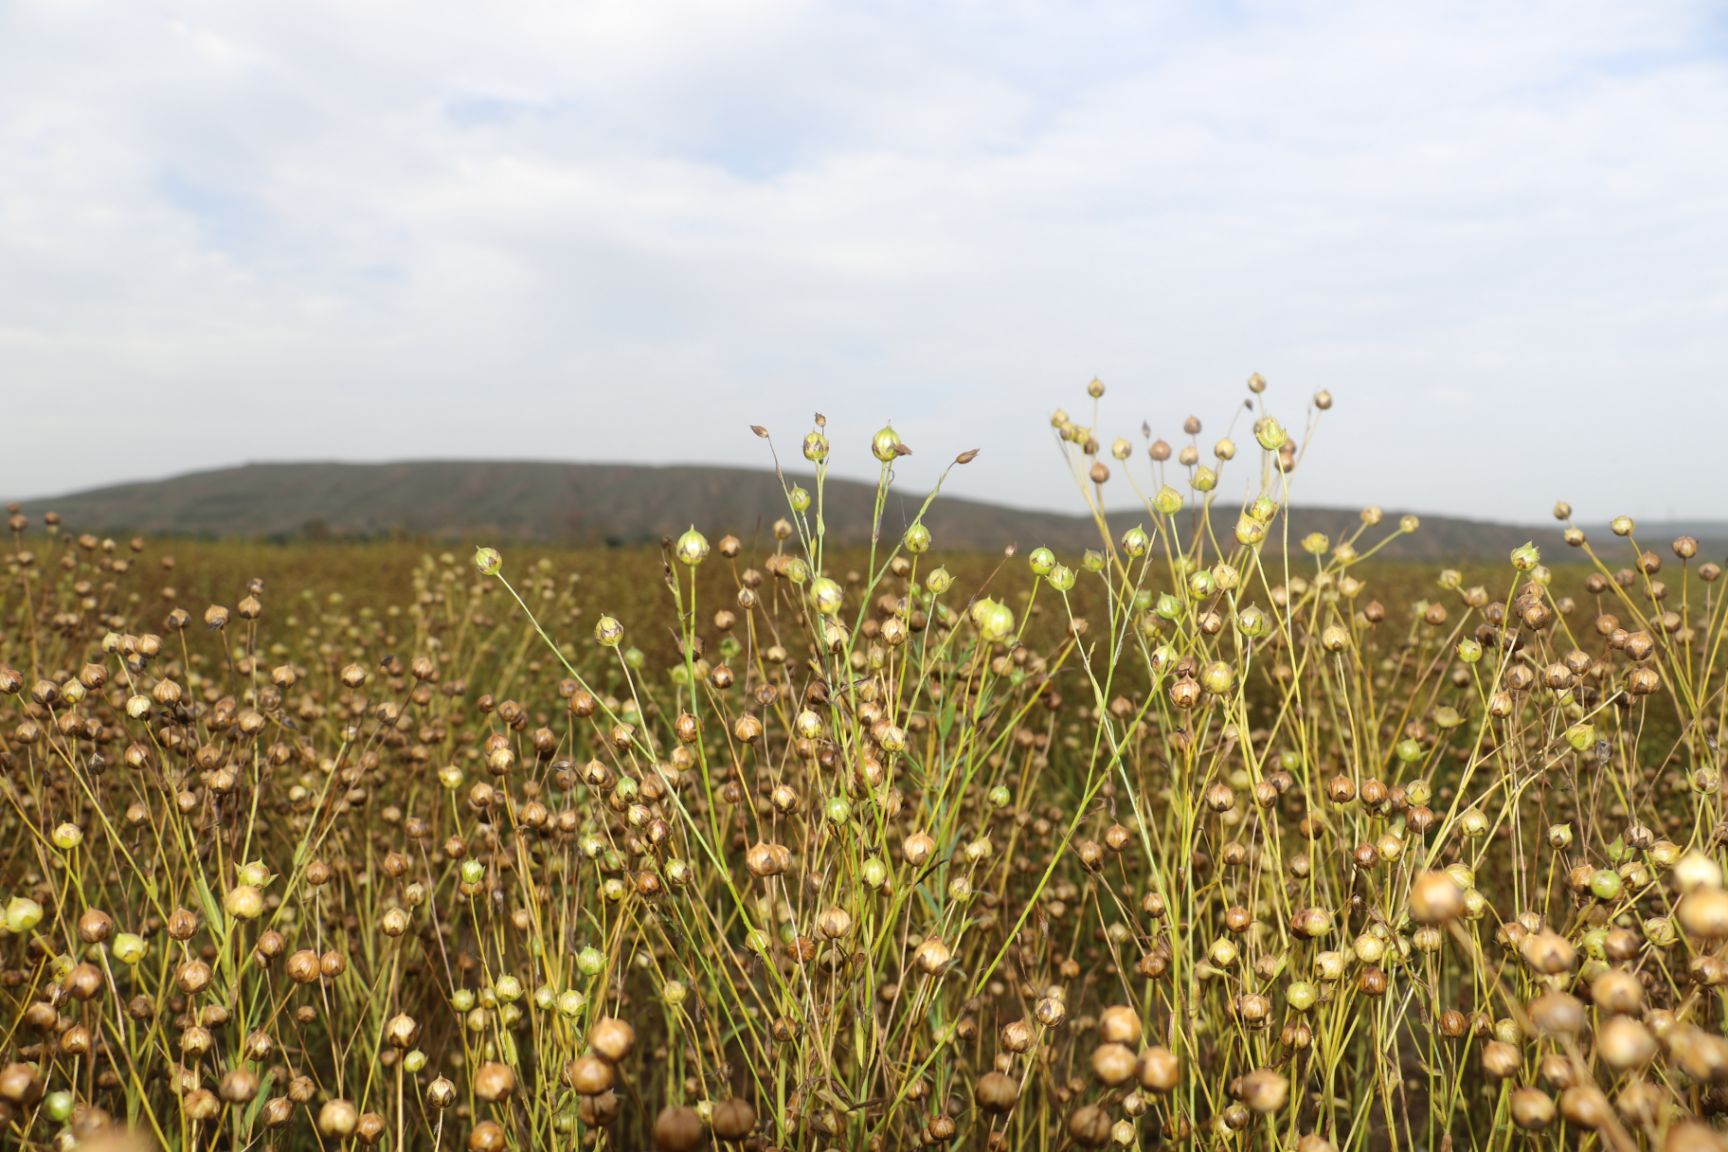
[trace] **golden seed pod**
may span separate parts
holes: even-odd
[[[1237,1095],[1250,1110],[1265,1115],[1283,1110],[1289,1095],[1289,1081],[1285,1076],[1271,1069],[1259,1068],[1242,1077],[1237,1087]]]
[[[1676,916],[1682,928],[1688,936],[1712,941],[1728,938],[1728,889],[1707,887],[1699,887],[1683,895],[1676,910]]]
[[[929,861],[935,852],[937,846],[935,840],[924,832],[915,832],[905,838],[902,845],[903,855],[907,862],[915,867],[921,867]]]
[[[467,1145],[469,1152],[503,1152],[507,1145],[507,1136],[501,1125],[494,1121],[486,1120],[476,1125],[469,1135]]]
[[[1439,870],[1430,870],[1419,873],[1412,882],[1408,902],[1411,917],[1417,924],[1432,925],[1446,924],[1456,919],[1464,913],[1464,894],[1462,888],[1450,873]]]
[[[472,1081],[474,1091],[479,1098],[489,1103],[494,1103],[508,1098],[516,1091],[517,1081],[515,1073],[509,1066],[499,1062],[486,1062],[476,1069]]]
[[[1557,975],[1570,971],[1576,963],[1576,950],[1572,944],[1551,929],[1545,929],[1527,935],[1519,947],[1526,964],[1542,975]]]
[[[1537,1088],[1525,1086],[1515,1089],[1509,1100],[1509,1111],[1514,1123],[1521,1129],[1527,1131],[1543,1131],[1551,1126],[1556,1116],[1556,1107],[1552,1098]]]
[[[1657,1042],[1648,1029],[1636,1019],[1625,1015],[1616,1015],[1603,1022],[1598,1029],[1595,1038],[1596,1053],[1601,1060],[1617,1071],[1625,1071],[1647,1065],[1657,1054]]]
[[[1644,1009],[1644,994],[1641,982],[1632,972],[1621,969],[1610,969],[1597,976],[1591,986],[1591,999],[1599,1011],[1614,1014],[1636,1015]]]
[[[608,1017],[597,1020],[589,1030],[588,1043],[595,1053],[611,1063],[618,1064],[626,1058],[634,1045],[635,1035],[633,1027],[627,1022],[616,1018]]]
[[[317,1127],[320,1133],[326,1137],[338,1140],[345,1140],[353,1135],[358,1124],[359,1116],[359,1109],[350,1102],[344,1099],[337,1098],[326,1101],[320,1108],[317,1118]]]
[[[1094,1074],[1101,1083],[1114,1088],[1126,1082],[1136,1073],[1137,1062],[1134,1052],[1123,1043],[1104,1043],[1095,1048],[1091,1055],[1091,1066]]]
[[[1487,1042],[1483,1047],[1481,1055],[1481,1065],[1485,1074],[1492,1079],[1501,1080],[1508,1079],[1517,1074],[1521,1065],[1521,1058],[1516,1048],[1502,1040],[1496,1039]]]
[[[1103,1042],[1127,1045],[1137,1045],[1141,1039],[1142,1027],[1138,1011],[1126,1005],[1113,1005],[1104,1009],[1100,1015],[1099,1034]]]
[[[816,921],[818,931],[828,940],[838,940],[847,936],[851,931],[853,922],[850,914],[839,907],[830,906],[819,913]]]
[[[937,975],[945,971],[952,959],[952,952],[948,945],[939,937],[932,936],[922,941],[914,951],[914,961],[920,970],[929,975]]]
[[[406,1050],[413,1047],[417,1040],[420,1032],[420,1026],[412,1016],[406,1013],[399,1013],[387,1021],[384,1032],[385,1041],[393,1048],[400,1050]]]
[[[1137,1059],[1136,1074],[1139,1084],[1148,1091],[1163,1095],[1175,1090],[1180,1078],[1180,1064],[1174,1053],[1162,1046],[1152,1046],[1143,1050]]]
[[[765,842],[759,842],[747,850],[745,864],[750,873],[758,879],[762,879],[782,874],[791,866],[792,858],[790,849],[783,845]]]

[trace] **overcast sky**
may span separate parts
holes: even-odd
[[[1083,412],[1088,378],[1107,383],[1102,434],[1175,433],[1189,411],[1221,428],[1254,370],[1269,378],[1271,407],[1295,424],[1318,387],[1337,396],[1297,488],[1298,499],[1537,520],[1562,496],[1584,517],[1728,514],[1728,10],[1718,3],[1518,4],[791,3],[768,0],[458,3],[0,0],[0,495],[37,495],[254,459],[496,457],[766,463],[749,423],[770,425],[792,449],[817,408],[829,415],[840,471],[869,474],[868,434],[890,419],[918,453],[900,471],[914,485],[961,449],[982,448],[956,490],[1025,505],[1076,507],[1047,423],[1055,405]]]

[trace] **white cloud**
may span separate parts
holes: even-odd
[[[1713,514],[1715,429],[1724,423],[1728,225],[1718,203],[1728,176],[1728,37],[1709,5],[1311,5],[628,3],[93,4],[29,0],[0,7],[0,408],[14,434],[0,463],[0,492],[33,493],[255,457],[525,456],[762,462],[746,423],[767,421],[791,440],[818,407],[858,444],[890,417],[918,449],[912,482],[964,447],[985,449],[958,489],[1024,503],[1071,503],[1044,419],[1096,372],[1110,384],[1105,433],[1172,432],[1187,410],[1226,420],[1248,372],[1263,371],[1292,419],[1316,386],[1340,397],[1304,482],[1307,498],[1536,518],[1560,494],[1588,513]]]

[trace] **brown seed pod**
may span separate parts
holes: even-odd
[[[1613,1121],[1612,1109],[1605,1095],[1592,1083],[1579,1083],[1566,1088],[1562,1091],[1560,1099],[1560,1110],[1568,1123],[1593,1131],[1608,1125]]]
[[[1010,1111],[1018,1101],[1019,1091],[1019,1082],[1002,1072],[992,1071],[980,1077],[975,1086],[974,1095],[979,1108],[984,1112],[998,1115]]]
[[[616,1073],[613,1064],[589,1052],[566,1064],[564,1073],[566,1081],[574,1091],[583,1096],[596,1096],[610,1090],[616,1079]]]
[[[1281,1110],[1287,1101],[1289,1093],[1289,1082],[1283,1075],[1270,1069],[1262,1068],[1249,1073],[1241,1079],[1237,1095],[1249,1109],[1257,1113],[1268,1114]]]
[[[1545,1093],[1534,1087],[1524,1086],[1514,1090],[1509,1101],[1509,1111],[1514,1123],[1524,1131],[1541,1131],[1551,1127],[1556,1115],[1556,1107],[1553,1100]]]
[[[435,1109],[442,1110],[447,1108],[454,1104],[457,1097],[456,1085],[446,1077],[438,1076],[427,1086],[427,1100]]]
[[[1633,1015],[1640,1013],[1644,1005],[1644,991],[1641,983],[1633,973],[1622,969],[1611,969],[1600,974],[1591,985],[1591,999],[1600,1012]]]
[[[412,1016],[405,1013],[400,1013],[386,1021],[384,1033],[385,1040],[390,1047],[400,1050],[405,1050],[413,1047],[419,1037],[420,1027],[418,1023]]]
[[[1586,1022],[1585,1008],[1578,999],[1566,993],[1557,991],[1546,993],[1527,1004],[1527,1012],[1532,1023],[1541,1033],[1551,1036],[1575,1036],[1583,1030]]]
[[[219,1093],[222,1100],[231,1104],[243,1104],[249,1102],[255,1098],[259,1089],[259,1077],[253,1071],[243,1068],[237,1068],[229,1071],[220,1082]]]
[[[693,1108],[668,1105],[659,1112],[653,1125],[652,1136],[656,1148],[661,1152],[693,1152],[702,1142],[704,1135],[703,1124]]]
[[[756,1124],[755,1110],[749,1102],[735,1096],[715,1106],[712,1114],[711,1125],[716,1138],[726,1143],[738,1143],[744,1141],[754,1131]]]
[[[25,1108],[33,1106],[44,1094],[44,1085],[35,1068],[27,1064],[13,1063],[0,1068],[0,1101]]]
[[[1076,1109],[1069,1117],[1068,1130],[1075,1143],[1083,1147],[1101,1147],[1110,1139],[1112,1125],[1108,1114],[1103,1108],[1089,1104]]]

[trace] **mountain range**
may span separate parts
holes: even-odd
[[[713,466],[501,461],[406,461],[386,463],[305,462],[255,463],[18,501],[26,513],[58,512],[69,529],[104,534],[261,539],[406,537],[455,542],[533,541],[584,546],[624,546],[652,542],[696,524],[713,539],[724,533],[766,539],[774,520],[788,513],[780,480],[770,471]],[[1097,544],[1097,529],[1089,518],[942,495],[923,518],[939,549],[988,550],[1045,545],[1067,553]],[[1568,556],[1558,524],[1522,525],[1423,514],[1421,529],[1388,550],[1397,559],[1463,563],[1504,558],[1513,547],[1533,539],[1552,562]],[[844,545],[867,542],[875,497],[874,485],[830,476],[825,485],[825,519],[830,539]],[[1678,533],[1697,535],[1707,558],[1728,550],[1728,521],[1641,524],[1639,538],[1661,550]],[[1291,516],[1291,540],[1316,530],[1337,538],[1358,526],[1360,510],[1297,506]],[[884,511],[884,532],[896,535],[915,517],[925,493],[894,489]],[[1118,532],[1147,516],[1111,511],[1112,528]],[[1401,513],[1387,508],[1384,524],[1364,537],[1368,542],[1391,530]],[[811,477],[788,474],[787,481],[813,487]],[[1606,539],[1606,526],[1590,530]],[[1221,527],[1235,523],[1227,512]]]

